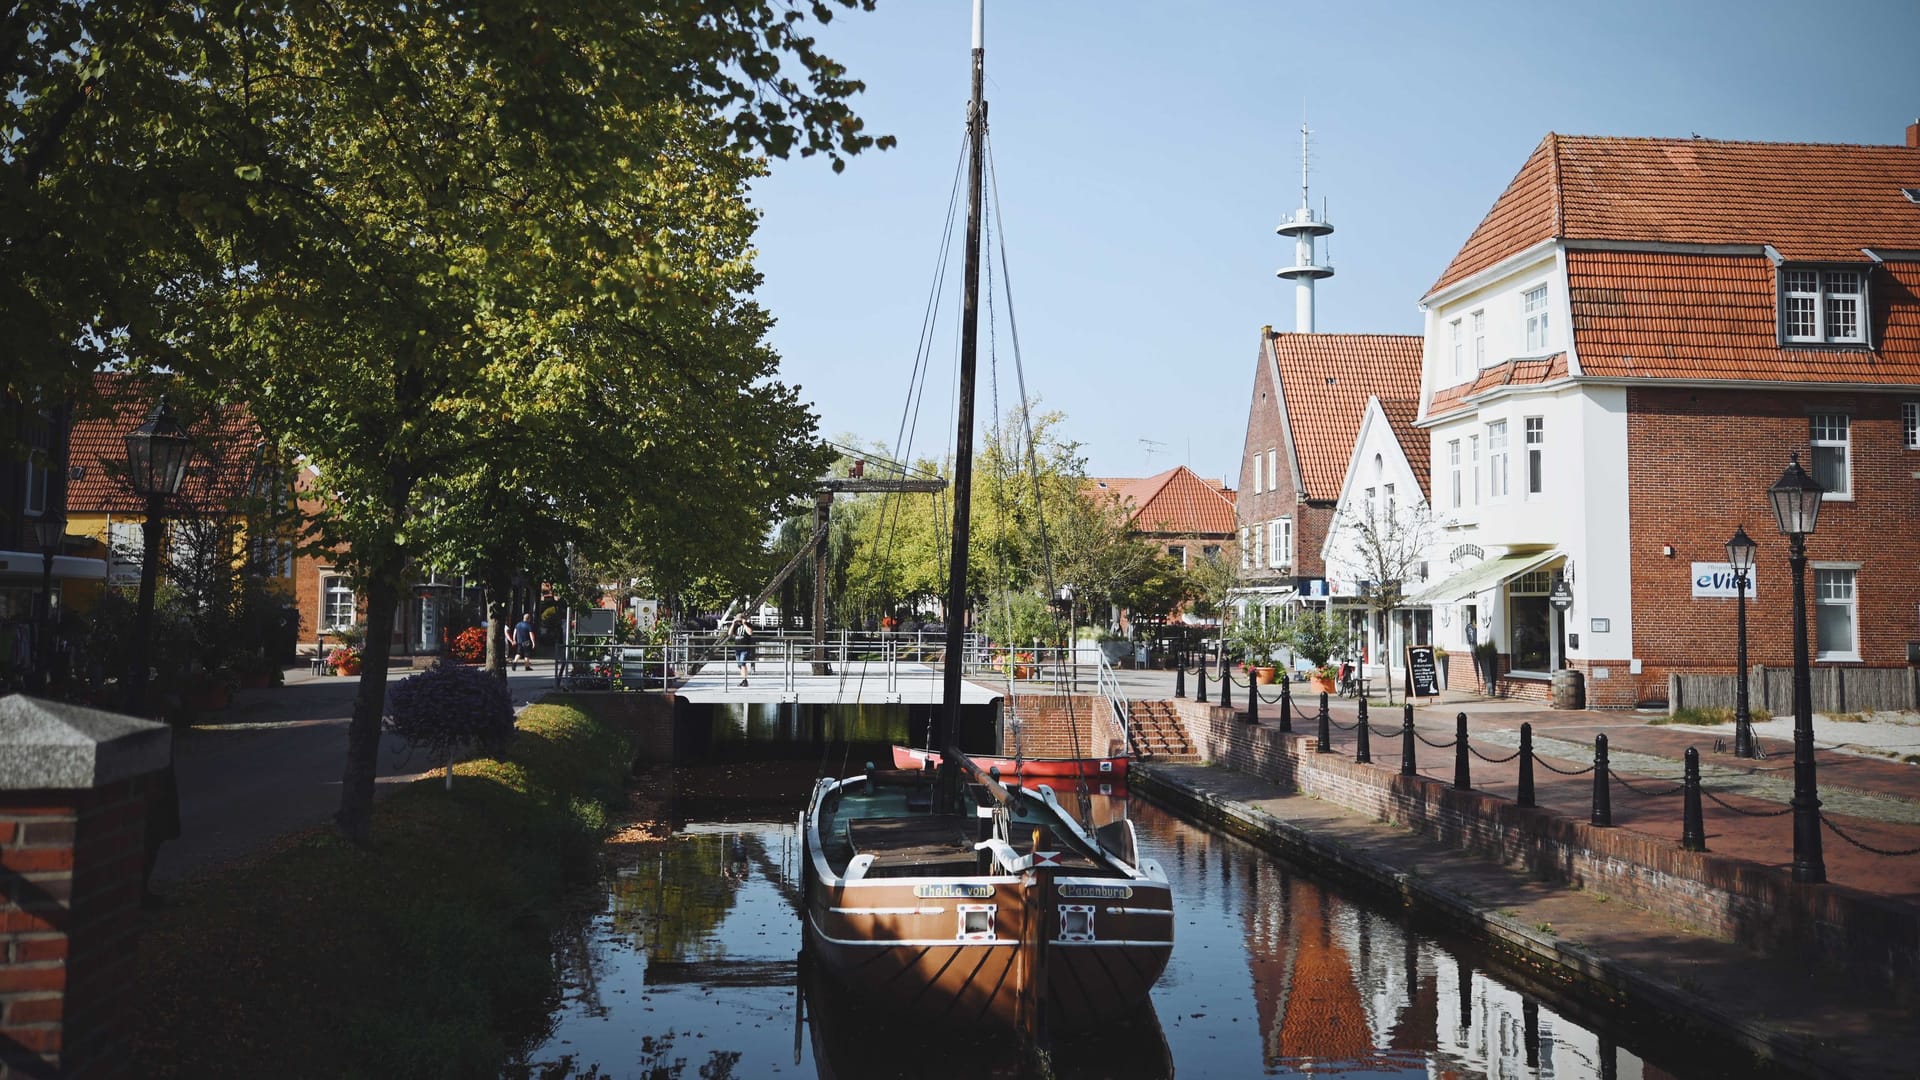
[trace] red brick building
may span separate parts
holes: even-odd
[[[1668,697],[1668,675],[1734,670],[1735,607],[1723,579],[1726,540],[1741,526],[1760,544],[1748,614],[1751,663],[1791,664],[1791,597],[1785,539],[1776,529],[1766,494],[1795,453],[1830,491],[1808,545],[1807,597],[1816,663],[1823,668],[1901,668],[1920,633],[1920,123],[1898,145],[1862,146],[1546,136],[1425,298],[1427,328],[1420,425],[1430,434],[1433,506],[1446,525],[1438,585],[1427,594],[1463,679],[1469,638],[1494,644],[1504,693],[1545,697],[1549,673],[1565,666],[1583,671],[1590,703],[1615,706]]]
[[[1200,477],[1184,464],[1146,478],[1092,478],[1087,481],[1089,494],[1108,494],[1128,508],[1133,532],[1154,544],[1184,567],[1201,558],[1230,553],[1235,535],[1235,491],[1220,482]]]

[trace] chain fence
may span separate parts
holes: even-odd
[[[1590,763],[1582,768],[1570,770],[1558,768],[1547,761],[1536,753],[1534,757],[1534,762],[1552,773],[1564,776],[1579,776],[1588,774],[1594,771],[1594,765]]]
[[[1850,835],[1824,814],[1820,812],[1819,817],[1822,824],[1837,836],[1851,845],[1875,855],[1886,857],[1907,857],[1920,854],[1920,847],[1902,850],[1883,849],[1869,844]]]
[[[1714,792],[1703,787],[1702,795],[1724,809],[1742,816],[1761,818],[1779,817],[1792,812],[1793,807],[1789,806],[1775,811],[1756,811],[1743,809],[1729,804]]]
[[[1652,798],[1664,797],[1683,792],[1686,786],[1684,778],[1677,782],[1672,787],[1656,791],[1651,791],[1641,788],[1617,772],[1609,768],[1608,775],[1611,780],[1619,784],[1628,791],[1638,796]]]
[[[1482,761],[1492,764],[1502,764],[1513,761],[1520,756],[1521,751],[1517,750],[1507,756],[1496,758],[1485,755],[1469,743],[1467,750]]]

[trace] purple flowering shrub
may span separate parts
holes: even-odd
[[[442,662],[398,682],[388,690],[385,729],[432,754],[436,760],[449,761],[454,750],[470,745],[489,757],[498,756],[514,732],[514,717],[510,692],[505,681],[480,668]]]

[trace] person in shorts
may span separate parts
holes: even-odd
[[[510,636],[511,654],[509,661],[509,670],[517,663],[522,663],[527,671],[532,669],[533,650],[536,644],[535,630],[531,620],[531,613],[526,613],[512,629]]]
[[[744,615],[737,615],[731,625],[729,635],[734,643],[734,658],[740,673],[740,686],[744,687],[748,685],[748,671],[752,653],[752,628]]]

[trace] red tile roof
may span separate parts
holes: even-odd
[[[1870,311],[1875,324],[1875,348],[1784,348],[1777,343],[1775,269],[1766,256],[1714,256],[1635,252],[1571,251],[1567,253],[1568,286],[1575,340],[1584,374],[1605,377],[1744,379],[1775,381],[1920,384],[1920,307],[1909,298],[1920,294],[1920,263],[1891,261],[1871,273]],[[1910,206],[1919,221],[1920,206]]]
[[[1423,496],[1430,497],[1430,453],[1431,441],[1427,433],[1414,427],[1420,404],[1417,398],[1381,399],[1380,405],[1390,427],[1419,483]]]
[[[1544,138],[1429,292],[1450,286],[1534,244],[1552,238],[1707,244],[1772,244],[1787,260],[1862,259],[1861,247],[1920,250],[1920,210],[1901,190],[1920,186],[1920,149],[1899,145],[1851,145],[1732,142],[1716,140],[1566,136],[1551,133]]]
[[[1568,377],[1569,371],[1566,352],[1559,352],[1546,357],[1513,359],[1484,369],[1471,381],[1433,393],[1428,412],[1429,417],[1439,416],[1462,407],[1469,402],[1494,390],[1513,385],[1535,385],[1558,381]]]
[[[133,492],[124,477],[127,433],[142,423],[169,379],[116,373],[98,373],[93,380],[97,399],[91,415],[75,420],[71,433],[70,466],[80,472],[69,484],[67,504],[70,513],[142,513],[145,500]],[[237,406],[219,407],[203,415],[193,415],[184,403],[176,400],[175,406],[194,441],[195,451],[179,497],[189,505],[215,510],[230,509],[246,495],[262,433],[247,411]]]
[[[1423,338],[1418,335],[1284,333],[1272,331],[1268,339],[1277,365],[1295,457],[1299,464],[1304,498],[1337,500],[1368,398],[1399,401],[1419,394]]]
[[[1131,507],[1133,527],[1139,532],[1172,535],[1206,535],[1233,536],[1237,528],[1231,489],[1223,490],[1224,485],[1200,477],[1182,464],[1148,478],[1089,478],[1087,491],[1107,492]]]

